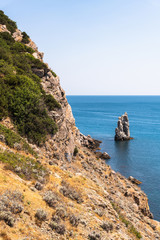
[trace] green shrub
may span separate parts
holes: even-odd
[[[78,153],[78,148],[76,146],[74,149],[73,155],[76,156]]]
[[[142,234],[141,236],[140,232],[137,231],[133,225],[131,225],[129,232],[135,235],[137,239],[141,239],[142,238]]]
[[[22,37],[23,35],[22,41],[24,44],[28,44],[29,42],[29,37],[26,32],[22,32]]]
[[[6,25],[7,29],[12,33],[16,31],[17,27],[16,23],[10,19],[9,20],[8,15],[7,17],[1,9],[0,11],[0,24],[5,25]]]
[[[38,179],[39,176],[46,177],[48,176],[48,172],[47,171],[40,163],[33,159],[28,157],[25,157],[19,154],[11,153],[10,153],[6,151],[4,153],[0,152],[0,161],[6,164],[6,168],[12,171],[17,173],[20,177],[27,180]]]
[[[23,43],[15,42],[11,35],[7,33],[0,33],[0,97],[0,120],[4,117],[9,116],[13,121],[19,133],[23,136],[27,137],[29,141],[38,144],[38,145],[46,140],[46,136],[49,134],[54,134],[57,130],[57,126],[55,122],[50,118],[47,112],[47,109],[52,110],[55,108],[61,108],[60,104],[50,95],[46,95],[40,83],[41,79],[32,72],[32,68],[37,68],[47,70],[47,65],[32,56],[33,50],[29,47],[28,47]],[[24,34],[25,38],[27,36]]]
[[[50,111],[55,109],[56,108],[61,108],[61,106],[55,99],[51,94],[46,94],[48,95],[44,94],[44,100],[46,105],[49,110]]]
[[[13,148],[15,143],[21,144],[22,146],[22,150],[26,151],[26,152],[31,154],[36,157],[37,157],[37,154],[24,139],[17,133],[16,133],[10,129],[7,128],[1,124],[0,125],[0,134],[4,135],[6,144],[11,148]]]
[[[18,42],[16,42],[12,45],[11,50],[16,53],[23,52],[27,52],[32,54],[34,51],[33,49],[27,46],[22,43]]]
[[[47,69],[47,68],[46,64],[42,62],[38,59],[36,59],[33,55],[29,54],[27,54],[26,57],[27,62],[32,66],[30,67],[35,67],[39,69]]]
[[[141,239],[142,237],[140,233],[140,232],[137,231],[130,221],[129,221],[125,218],[121,212],[120,208],[119,207],[116,203],[111,202],[112,206],[117,213],[118,213],[119,217],[119,218],[125,225],[128,229],[128,233],[129,232],[134,235],[135,235],[137,239]]]
[[[56,77],[57,77],[56,73],[51,70],[50,70],[53,76]]]
[[[14,40],[11,34],[7,32],[1,32],[0,34],[1,38],[5,40],[8,45],[12,45],[14,42]]]

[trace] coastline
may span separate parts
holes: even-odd
[[[142,181],[141,189],[146,193],[149,198],[149,204],[156,220],[160,221],[159,206],[160,197],[158,193],[158,187],[159,171],[160,165],[158,160],[160,139],[159,138],[158,131],[155,131],[158,127],[160,96],[141,96],[135,97],[131,96],[92,96],[82,96],[84,97],[74,96],[73,98],[68,96],[68,100],[72,107],[73,112],[78,128],[85,134],[91,134],[93,138],[102,140],[101,149],[102,153],[107,150],[112,159],[107,162],[115,171],[120,173],[127,178],[133,176]],[[134,139],[128,142],[126,141],[122,143],[118,142],[114,143],[114,132],[118,117],[126,110],[128,113],[130,121],[131,135],[134,135]]]

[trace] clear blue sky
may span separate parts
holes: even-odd
[[[0,7],[9,17],[17,22],[18,26],[22,31],[26,31],[39,47],[39,50],[45,53],[44,59],[56,73],[60,76],[61,84],[67,94],[96,95],[110,95],[117,94],[121,95],[140,94],[160,94],[160,0],[26,0],[0,0]]]

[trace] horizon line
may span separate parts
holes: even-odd
[[[153,96],[158,97],[160,97],[160,95],[146,95],[148,94],[144,95],[135,95],[137,94],[133,95],[121,95],[117,94],[117,95],[116,94],[110,95],[106,95],[104,94],[100,95],[94,94],[96,95],[92,94],[87,94],[89,95],[85,94],[66,94],[66,96],[109,96],[107,97],[112,96],[130,96],[133,97],[131,96],[143,97],[148,96],[149,97],[150,96],[155,97]]]

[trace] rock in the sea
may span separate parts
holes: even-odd
[[[110,159],[111,158],[107,152],[105,152],[103,153],[99,151],[100,152],[95,152],[95,153],[98,158],[105,159]]]
[[[125,111],[125,115],[124,113],[121,117],[120,116],[117,124],[117,128],[115,130],[115,141],[123,141],[133,139],[130,137],[129,124],[128,115]]]
[[[81,133],[80,134],[80,141],[82,145],[83,146],[84,146],[92,150],[100,150],[99,145],[100,147],[100,143],[102,143],[101,141],[94,139],[90,136],[91,135],[86,136]]]
[[[142,183],[142,182],[131,176],[127,179],[129,180],[133,183],[137,184],[138,185]]]

